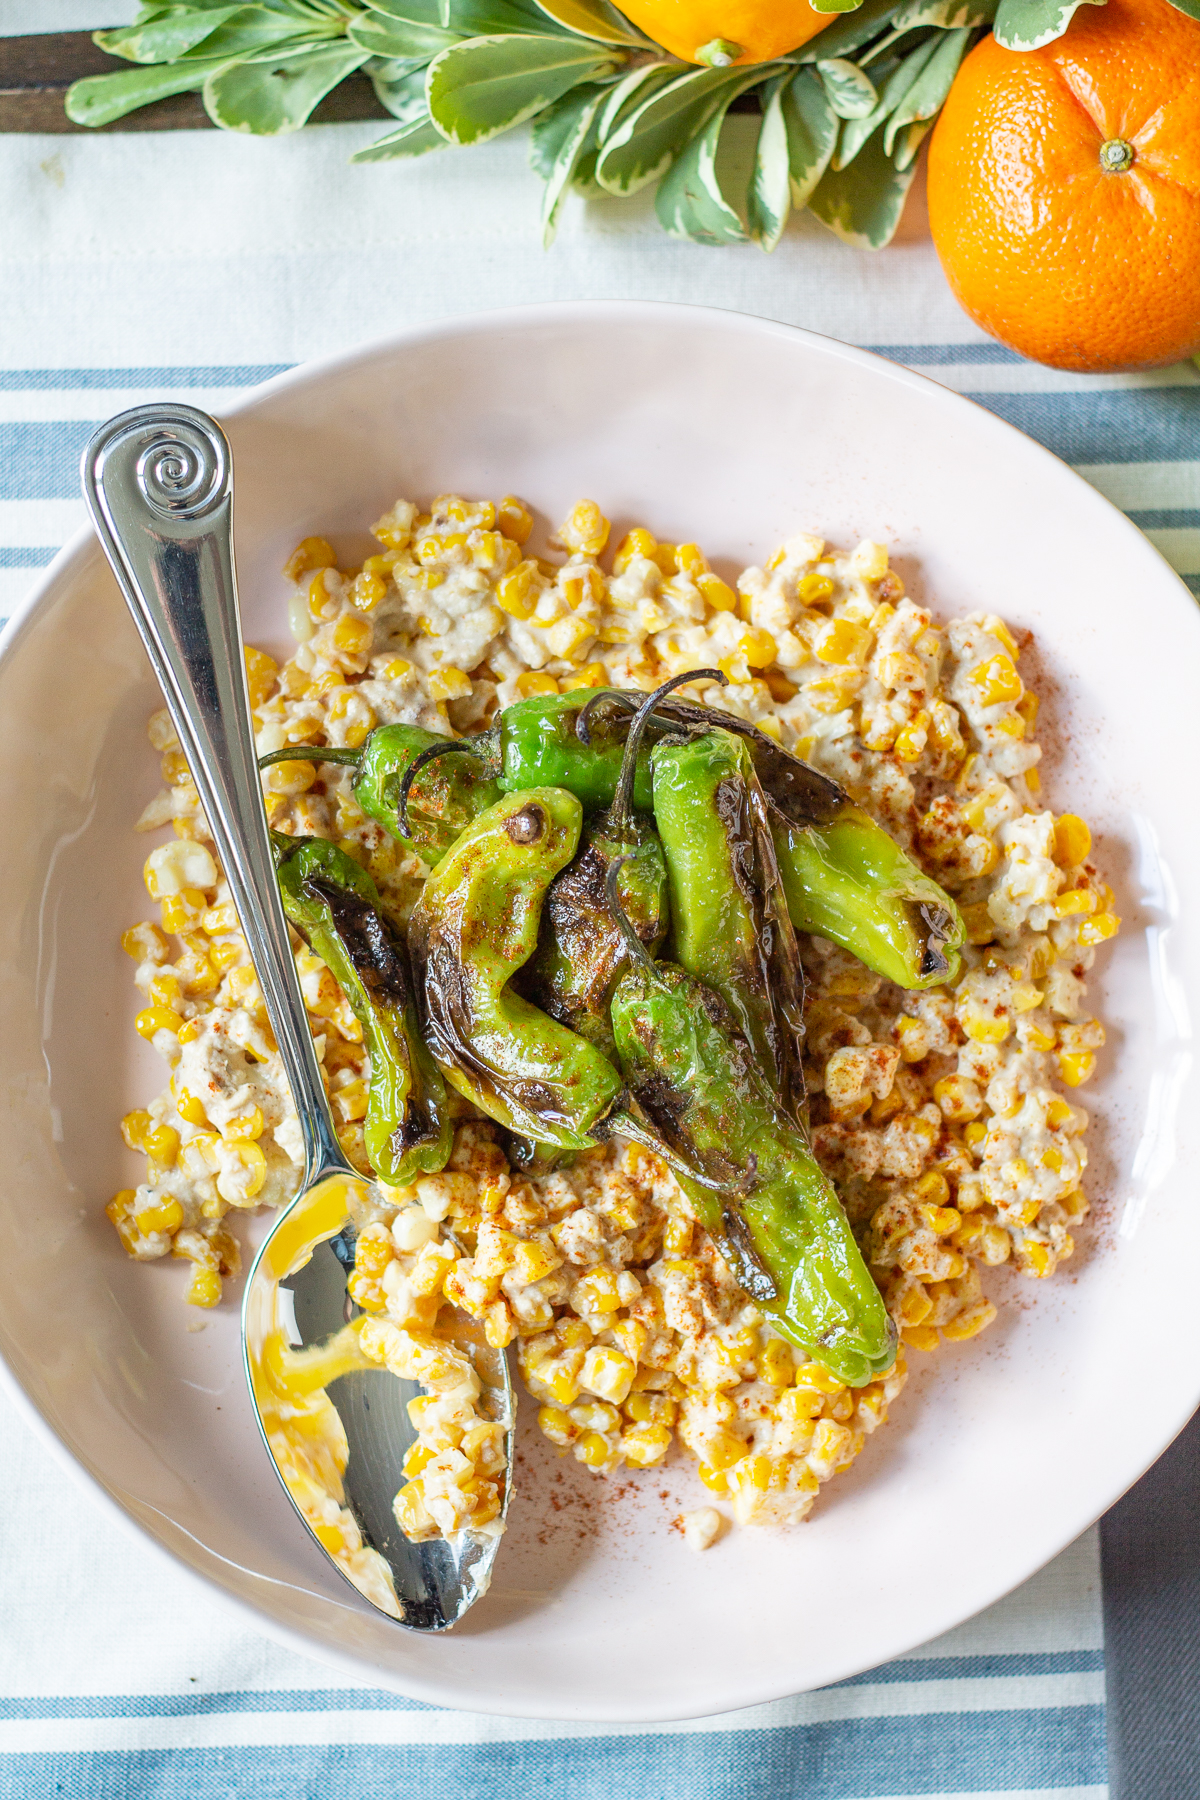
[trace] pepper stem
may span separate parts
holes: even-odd
[[[337,764],[345,766],[357,766],[361,758],[361,751],[348,747],[322,748],[302,746],[288,747],[258,757],[258,766],[260,770],[277,763],[294,760]]]
[[[620,872],[626,862],[630,860],[629,854],[615,857],[608,869],[605,878],[605,890],[610,912],[634,960],[647,969],[653,969],[653,960],[629,918],[621,901],[618,886]]]
[[[723,685],[728,685],[728,678],[722,671],[714,669],[698,669],[677,674],[648,695],[638,708],[630,725],[613,802],[609,814],[614,828],[619,831],[627,829],[632,808],[632,797],[638,757],[644,732],[658,704],[669,694],[679,687],[701,679],[713,680]]]
[[[417,774],[428,762],[448,753],[461,753],[474,754],[470,746],[460,740],[449,739],[445,741],[428,746],[417,755],[408,766],[400,784],[397,809],[400,828],[406,838],[412,838],[407,809],[410,790]]]

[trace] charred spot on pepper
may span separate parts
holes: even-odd
[[[515,845],[528,846],[538,843],[545,834],[547,827],[546,815],[543,809],[535,803],[530,803],[508,818],[504,826],[505,831]]]
[[[723,1233],[714,1237],[714,1243],[741,1287],[756,1301],[770,1302],[779,1298],[779,1289],[757,1252],[748,1226],[743,1216],[732,1208],[726,1208],[722,1217]]]
[[[922,977],[949,973],[950,962],[944,951],[944,944],[952,934],[954,927],[952,919],[943,909],[927,904],[921,904],[918,909],[928,935],[921,954],[920,973]]]
[[[349,959],[369,993],[376,999],[385,997],[401,1009],[407,1004],[410,991],[406,954],[398,939],[380,913],[361,896],[313,874],[304,879],[300,886],[308,898],[318,901],[328,909],[335,929]]]

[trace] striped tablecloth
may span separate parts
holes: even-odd
[[[949,300],[915,205],[897,246],[880,258],[851,254],[810,224],[792,230],[771,260],[753,249],[705,251],[663,239],[646,204],[575,207],[548,257],[537,247],[537,191],[518,138],[409,167],[347,169],[346,157],[374,128],[350,125],[264,145],[204,134],[0,139],[0,617],[9,612],[84,513],[77,495],[78,452],[96,421],[136,402],[175,394],[214,411],[276,369],[424,317],[535,300],[624,296],[690,300],[748,310],[872,346],[975,398],[1050,447],[1129,513],[1200,593],[1200,376],[1193,367],[1089,381],[1036,368],[979,337]],[[665,1727],[542,1724],[439,1711],[364,1687],[272,1645],[99,1516],[0,1397],[8,1502],[0,1516],[0,1800],[57,1794],[94,1800],[417,1800],[521,1800],[566,1792],[576,1800],[895,1800],[905,1797],[1104,1800],[1106,1777],[1103,1643],[1097,1538],[1092,1532],[1006,1601],[912,1656],[825,1691],[723,1717]],[[113,22],[131,9],[52,0],[7,0],[6,30]]]

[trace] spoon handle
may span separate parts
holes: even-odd
[[[252,729],[232,552],[232,459],[228,441],[215,419],[186,405],[136,407],[108,421],[91,439],[81,460],[84,494],[100,541],[127,601],[161,687],[209,822],[260,984],[303,1132],[306,1185],[324,1172],[349,1168],[334,1131],[298,980],[274,871]]]

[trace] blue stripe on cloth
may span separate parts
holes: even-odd
[[[1127,510],[1127,517],[1142,530],[1200,527],[1200,508],[1146,508]],[[1200,453],[1200,440],[1196,447]]]
[[[524,1800],[568,1794],[577,1800],[809,1800],[871,1800],[884,1796],[1036,1789],[1047,1793],[1105,1782],[1104,1708],[1096,1706],[1009,1712],[947,1713],[730,1732],[677,1733],[670,1737],[670,1768],[665,1766],[663,1737],[653,1734],[617,1738],[605,1735],[471,1744],[263,1745],[14,1754],[0,1762],[0,1800],[25,1800],[58,1793],[76,1800],[308,1800],[423,1800],[431,1793],[453,1793],[453,1800]]]
[[[1055,394],[973,393],[967,396],[1035,439],[1065,461],[1084,464],[1192,460],[1197,456],[1197,413],[1194,387],[1172,387]]]
[[[881,356],[914,367],[984,364],[1002,364],[1036,367],[1018,354],[996,342],[921,345],[869,345],[864,347]]]
[[[330,1690],[263,1689],[179,1694],[0,1696],[0,1721],[173,1717],[216,1714],[333,1711],[430,1711],[438,1709],[385,1690],[341,1688]],[[1104,1667],[1103,1650],[1081,1649],[1061,1652],[982,1655],[936,1658],[903,1658],[835,1684],[831,1688],[850,1688],[869,1685],[1101,1672]]]
[[[1069,463],[1191,460],[1197,453],[1195,394],[1186,387],[1051,394],[988,393],[969,396],[1045,445]],[[23,421],[0,423],[0,500],[77,498],[79,490],[78,464],[82,449],[102,419]]]
[[[46,566],[56,553],[54,548],[42,546],[8,546],[0,545],[0,569],[36,569]]]
[[[163,387],[174,389],[180,388],[253,386],[293,366],[289,364],[266,364],[262,365],[219,365],[190,367],[157,366],[116,368],[0,369],[0,392],[15,392]]]

